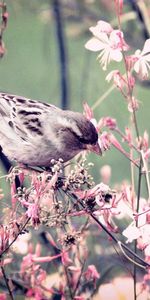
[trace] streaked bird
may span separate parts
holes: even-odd
[[[85,116],[80,113],[67,110],[61,110],[53,105],[35,100],[28,99],[24,97],[4,93],[0,93],[0,145],[4,153],[10,160],[32,166],[49,167],[52,159],[58,160],[60,157],[64,162],[68,161],[83,150],[89,150],[100,155],[101,153],[101,148],[98,142],[98,135],[95,127]]]

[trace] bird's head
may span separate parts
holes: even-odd
[[[101,155],[102,153],[98,140],[98,134],[96,129],[94,125],[84,116],[80,113],[69,111],[63,111],[63,115],[61,115],[58,119],[57,117],[57,121],[60,125],[59,130],[57,131],[59,135],[61,138],[62,145],[65,145],[66,151],[70,150],[71,153],[72,151],[72,157],[76,154],[83,150],[89,150],[96,153],[96,154]]]

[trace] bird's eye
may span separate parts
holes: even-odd
[[[83,137],[78,137],[79,141],[84,144],[89,144],[89,141],[87,140]]]

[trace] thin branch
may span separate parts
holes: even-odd
[[[30,218],[27,218],[26,222],[25,222],[15,237],[12,241],[4,250],[4,251],[1,252],[0,257],[0,259],[3,255],[4,254],[5,254],[17,239],[18,237],[22,232],[23,231],[30,220]]]
[[[74,298],[70,283],[68,271],[66,266],[64,266],[65,273],[68,286],[69,294],[70,294],[70,298],[69,299],[73,300]]]
[[[126,258],[136,266],[140,266],[138,267],[145,269],[145,267],[141,264],[138,263],[134,260],[129,257],[124,251],[122,247],[121,242],[118,242],[118,244],[122,252]],[[136,285],[136,280],[134,281],[135,283]],[[136,289],[135,290],[136,292]],[[135,294],[136,296],[136,293]]]
[[[86,260],[84,259],[81,270],[80,275],[79,275],[77,283],[73,292],[73,297],[75,297],[77,291],[80,284],[80,282],[84,269]]]
[[[100,222],[94,214],[93,212],[89,211],[87,211],[87,214],[99,225],[116,244],[119,244],[120,247],[120,244],[122,248],[123,248],[135,258],[140,261],[145,268],[150,267],[150,264],[143,259],[138,255],[122,242],[111,233],[105,226],[105,225]],[[78,199],[78,203],[80,203],[80,204],[85,210],[86,212],[86,209],[83,203]],[[78,198],[75,195],[74,196],[73,194],[74,198]]]
[[[148,202],[150,202],[150,184],[148,172],[148,169],[144,155],[143,150],[141,150],[141,154],[143,163],[144,173],[146,181],[148,196]]]
[[[1,264],[1,270],[5,283],[10,296],[10,299],[13,300],[14,300],[13,293],[12,295],[11,287],[9,285],[9,279],[7,277],[3,266]]]
[[[122,138],[129,146],[130,147],[134,149],[137,153],[140,153],[140,151],[133,143],[129,142],[129,141],[125,135],[125,133],[124,135],[118,127],[117,127],[113,130],[116,131]]]
[[[116,147],[114,143],[111,144],[115,147],[113,148],[115,148],[121,153],[132,163],[138,168],[139,168],[139,165],[135,162],[136,161],[132,159],[126,151],[120,150],[120,149]]]
[[[92,212],[89,212],[89,214],[95,221],[111,238],[115,243],[121,245],[121,247],[125,249],[128,252],[135,258],[139,260],[143,265],[146,269],[146,267],[150,267],[150,264],[146,262],[134,252],[122,242],[117,239],[105,226],[105,225],[102,224],[95,216]],[[81,202],[80,203],[81,205]]]
[[[109,93],[110,95],[112,91],[116,88],[115,85],[113,85],[98,99],[97,100],[94,104],[93,103],[92,110],[95,110],[107,97],[108,95],[109,97]]]
[[[140,200],[141,194],[141,190],[142,176],[142,172],[141,174],[142,169],[142,165],[143,165],[142,161],[142,157],[141,155],[140,159],[139,174],[138,181],[138,185],[137,200],[137,204],[136,211],[138,214],[139,210]],[[135,263],[134,266],[133,272],[134,282],[134,299],[136,300],[137,298],[137,291],[136,287],[137,279],[137,270],[136,259],[134,258]],[[134,245],[134,250],[136,254],[137,252],[137,240],[135,240]],[[136,221],[136,225],[138,228],[138,218]]]

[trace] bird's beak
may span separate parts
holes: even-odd
[[[102,151],[98,140],[97,143],[93,145],[87,145],[87,149],[90,151],[95,153],[99,155],[102,155]]]

